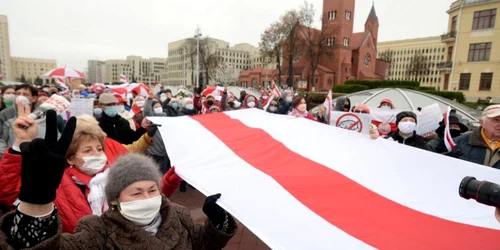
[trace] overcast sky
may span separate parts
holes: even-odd
[[[85,68],[89,59],[123,59],[128,55],[137,55],[145,57],[168,57],[168,43],[188,37],[193,37],[197,24],[201,28],[202,34],[227,41],[233,44],[246,42],[257,46],[262,32],[273,22],[277,20],[287,10],[297,8],[303,4],[303,0],[144,0],[85,0],[81,1],[65,0],[0,0],[0,14],[7,15],[9,20],[11,56],[57,59],[58,66],[66,66],[81,70]],[[380,24],[378,41],[382,41],[440,35],[446,31],[448,19],[446,12],[452,0],[375,0],[375,6]],[[362,31],[366,19],[372,5],[372,0],[356,0],[354,32]],[[308,0],[314,5],[318,16],[322,9],[323,0]]]

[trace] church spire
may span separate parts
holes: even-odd
[[[372,2],[372,7],[370,12],[369,15],[368,19],[374,21],[378,21],[378,17],[377,17],[374,5],[374,0]]]

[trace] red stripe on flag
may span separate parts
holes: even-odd
[[[386,198],[361,185],[341,174],[327,167],[306,158],[292,151],[261,129],[248,127],[241,122],[222,113],[209,116],[191,116],[232,150],[236,154],[251,165],[274,179],[299,201],[328,222],[356,238],[376,248],[383,249],[462,249],[466,248],[481,249],[498,249],[498,238],[500,238],[500,231],[450,221],[414,210]]]

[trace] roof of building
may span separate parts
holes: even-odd
[[[360,32],[356,33],[353,33],[351,37],[351,47],[356,49],[357,47],[358,49],[364,40],[366,36],[366,33],[364,32]]]
[[[377,17],[374,5],[373,3],[371,10],[369,14],[368,19],[374,21],[374,22],[378,21],[378,17]]]

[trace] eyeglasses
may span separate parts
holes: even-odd
[[[358,113],[367,114],[368,112],[364,110],[356,110],[355,113]]]

